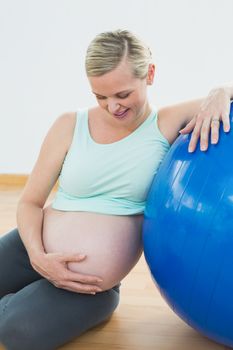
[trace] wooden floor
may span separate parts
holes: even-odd
[[[188,326],[173,313],[165,303],[156,289],[152,281],[143,256],[137,265],[123,281],[121,289],[121,302],[111,319],[106,323],[93,329],[80,337],[58,349],[61,350],[164,350],[221,350],[229,348],[217,344],[200,335]],[[16,226],[16,217],[15,217],[17,202],[22,189],[18,188],[0,187],[0,234],[3,234]],[[52,199],[53,193],[48,200]],[[0,345],[0,350],[4,349]]]

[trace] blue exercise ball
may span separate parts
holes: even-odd
[[[176,140],[163,161],[156,176],[153,181],[148,195],[144,218],[143,231],[143,240],[145,257],[153,279],[161,294],[176,314],[182,318],[187,324],[211,339],[222,344],[233,347],[233,159],[233,103],[231,103],[230,121],[232,131],[224,133],[221,126],[219,143],[215,145],[210,145],[207,151],[203,152],[198,149],[193,153],[188,153],[188,144],[191,136],[181,136]]]

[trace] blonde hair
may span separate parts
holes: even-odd
[[[131,32],[130,31],[118,29],[119,30],[105,32],[101,33],[95,37],[88,47],[85,61],[85,65],[87,76],[100,76],[115,69],[125,58],[131,64],[133,76],[137,78],[144,79],[147,75],[148,67],[152,60],[152,55],[148,46]]]

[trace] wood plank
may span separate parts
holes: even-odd
[[[25,185],[29,177],[29,174],[0,174],[0,190],[6,190],[16,188],[20,188],[22,189]],[[58,186],[58,181],[54,186],[53,191],[56,190]]]
[[[10,188],[15,187],[23,187],[26,183],[28,178],[28,174],[0,174],[0,186],[2,187],[6,187],[6,189],[10,187]]]

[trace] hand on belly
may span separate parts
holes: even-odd
[[[43,239],[44,247],[47,252],[56,252],[85,254],[86,258],[82,262],[68,263],[68,267],[71,271],[91,275],[99,276],[104,281],[98,285],[104,290],[111,288],[122,280],[137,262],[142,252],[141,243],[141,239],[142,215],[134,216],[118,216],[108,215],[86,212],[67,212],[55,210],[50,207],[44,208]]]

